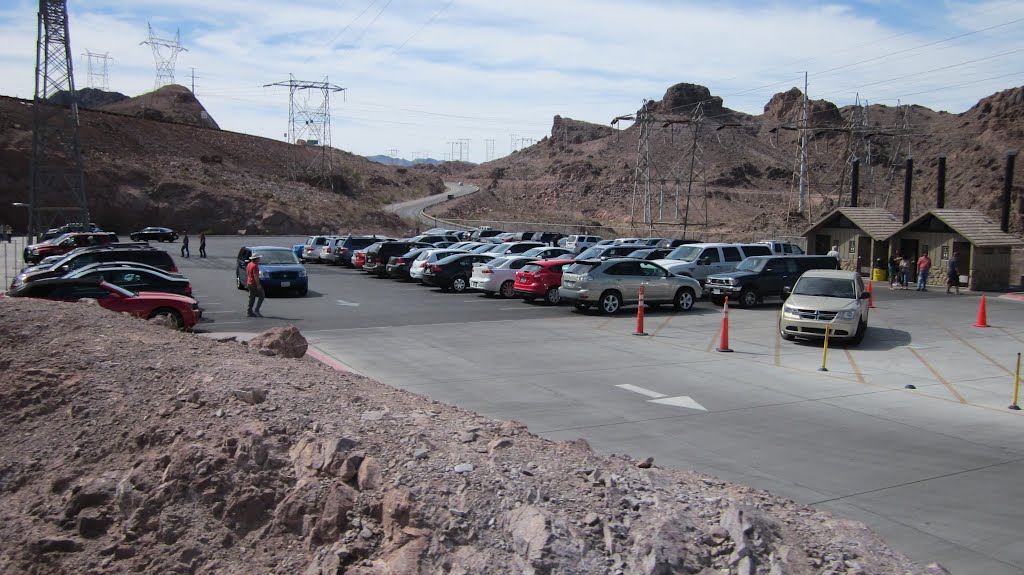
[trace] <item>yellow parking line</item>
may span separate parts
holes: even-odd
[[[1003,366],[994,359],[961,337],[945,326],[941,327],[953,337],[965,345],[973,350],[994,365],[1010,375],[1013,375],[1013,371]]]
[[[960,403],[964,404],[968,403],[964,397],[946,380],[923,358],[918,351],[912,348],[907,348],[935,377],[940,382],[953,394]]]
[[[844,352],[850,363],[853,369],[859,383],[866,384],[866,381],[862,373],[849,350],[844,348]]]
[[[720,331],[716,332],[706,348],[706,352],[710,353],[715,346],[720,336]]]
[[[774,365],[777,367],[781,367],[781,332],[776,328],[775,333]]]
[[[662,329],[668,325],[671,320],[676,316],[670,315],[650,334],[651,339],[652,338],[657,335]]]
[[[1008,336],[1022,342],[1024,342],[1024,338],[1019,337],[1019,336],[1009,332],[1010,331],[1005,328],[1001,327],[997,327],[995,328],[1003,332]]]

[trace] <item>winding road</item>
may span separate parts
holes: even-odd
[[[388,205],[384,207],[385,210],[394,213],[400,217],[412,219],[430,225],[434,225],[434,220],[423,215],[423,210],[429,207],[440,203],[452,198],[464,196],[479,191],[479,187],[472,185],[466,185],[461,182],[445,182],[446,191],[443,193]]]

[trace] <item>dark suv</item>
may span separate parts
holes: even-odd
[[[387,276],[386,266],[391,257],[396,256],[400,256],[414,249],[422,247],[432,247],[431,244],[407,241],[380,241],[366,248],[366,260],[362,268],[365,271],[383,277]]]
[[[332,248],[332,253],[325,259],[329,263],[339,264],[349,267],[354,267],[352,263],[352,256],[355,251],[367,248],[374,243],[387,240],[387,238],[372,236],[349,235],[336,239]]]
[[[707,276],[705,287],[710,296],[711,301],[717,305],[722,305],[726,297],[744,307],[752,306],[763,301],[765,297],[783,297],[783,288],[791,288],[803,272],[812,269],[838,269],[838,259],[831,256],[790,255],[792,256],[754,256],[744,259],[733,272],[714,274]]]
[[[24,269],[12,282],[12,288],[27,282],[45,278],[60,277],[72,271],[93,263],[102,262],[137,262],[147,264],[169,272],[177,273],[177,269],[172,258],[168,252],[142,244],[125,244],[80,248],[70,252],[57,262],[46,268],[37,266]]]

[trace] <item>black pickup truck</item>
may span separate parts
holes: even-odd
[[[743,307],[749,307],[761,302],[767,297],[783,297],[783,287],[792,287],[802,273],[810,269],[840,269],[837,257],[828,256],[789,255],[791,256],[751,256],[742,261],[734,272],[709,275],[706,280],[705,289],[714,305],[722,305],[728,295],[729,301]]]

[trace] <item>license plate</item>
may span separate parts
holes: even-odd
[[[713,288],[711,291],[712,293],[717,295],[722,293],[722,291],[721,290],[717,288]]]
[[[525,278],[521,278],[520,281],[522,283],[528,283],[528,280]]]
[[[566,286],[564,287],[572,287],[576,284],[575,283],[571,281],[562,282],[564,283],[562,284]]]
[[[284,281],[282,281],[280,285],[282,286],[280,287],[288,287],[290,286],[290,282]]]

